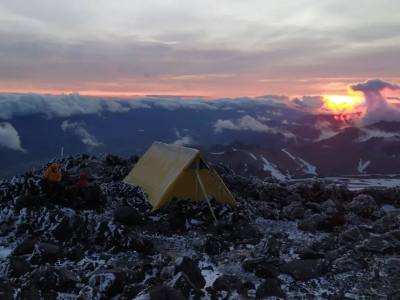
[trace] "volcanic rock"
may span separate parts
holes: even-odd
[[[102,293],[108,297],[112,297],[122,292],[123,288],[126,283],[127,275],[125,271],[116,269],[109,269],[107,270],[99,270],[95,272],[90,276],[89,281],[90,286],[97,288],[100,293]]]
[[[176,271],[174,272],[181,272],[185,274],[193,287],[200,290],[201,289],[205,286],[205,280],[198,265],[198,264],[188,257],[184,257],[179,259],[178,259],[175,266]]]
[[[128,226],[133,226],[143,224],[143,219],[141,215],[137,210],[132,207],[128,206],[118,207],[114,212],[114,221]]]
[[[78,276],[72,272],[64,268],[54,267],[47,265],[38,268],[33,271],[30,275],[34,284],[42,290],[47,291],[54,290],[62,292],[66,292],[71,290],[75,288],[75,286],[80,280]]]
[[[279,279],[267,279],[262,283],[261,283],[256,292],[256,298],[259,299],[263,299],[267,297],[274,297],[286,299],[286,295],[285,292],[281,289],[281,285]]]
[[[354,198],[348,206],[349,209],[358,215],[362,217],[368,218],[372,216],[378,209],[378,207],[373,197],[365,194],[360,194]]]
[[[5,300],[13,300],[14,298],[14,293],[15,293],[14,289],[10,283],[4,279],[0,279],[0,299]]]
[[[216,279],[213,284],[213,288],[218,291],[222,291],[223,290],[231,292],[235,290],[237,291],[241,289],[242,285],[242,282],[240,278],[234,275],[222,275]]]
[[[30,264],[23,258],[21,257],[11,257],[10,256],[9,261],[7,268],[7,276],[9,277],[18,278],[23,275],[29,272],[30,272],[31,268]]]
[[[59,258],[63,256],[62,248],[57,245],[50,243],[45,242],[41,242],[37,244],[36,244],[30,260],[31,263],[36,264],[39,262],[43,263],[44,262],[53,262],[57,260]]]
[[[16,256],[28,254],[31,254],[35,247],[37,241],[35,239],[31,238],[26,238],[16,246],[12,253],[12,255]]]
[[[180,291],[170,287],[163,285],[159,286],[157,286],[151,289],[150,292],[150,299],[153,300],[185,300],[185,298]]]
[[[364,240],[357,248],[359,250],[366,252],[379,253],[384,254],[388,254],[392,252],[393,248],[391,243],[383,238],[382,236],[373,236],[368,239]]]
[[[302,230],[311,232],[322,231],[330,231],[332,228],[330,221],[328,217],[320,214],[314,214],[299,222],[298,227]]]
[[[301,202],[293,202],[287,206],[283,208],[283,216],[290,220],[302,219],[304,217],[305,209]]]
[[[280,268],[281,272],[289,274],[295,278],[296,280],[303,281],[319,277],[323,275],[328,272],[328,265],[326,260],[322,259],[306,259],[304,260],[294,260],[284,264]]]

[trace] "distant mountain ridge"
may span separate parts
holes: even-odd
[[[62,115],[62,111],[54,109],[53,114],[25,113],[4,115],[0,120],[0,124],[9,123],[18,135],[23,151],[0,146],[0,177],[9,177],[40,165],[54,158],[60,158],[61,154],[70,155],[77,153],[99,154],[104,153],[112,153],[123,156],[140,155],[155,141],[159,141],[200,148],[210,161],[227,163],[240,174],[264,177],[271,176],[281,179],[321,176],[338,176],[348,174],[389,174],[400,173],[400,122],[380,122],[367,126],[356,125],[351,118],[329,114],[313,114],[268,100],[248,100],[247,99],[214,102],[200,101],[179,102],[171,100],[159,100],[130,104],[133,108],[124,103],[101,104],[108,108],[101,110],[90,102],[85,104],[91,109],[91,113],[70,114]],[[74,98],[71,106],[82,103]]]

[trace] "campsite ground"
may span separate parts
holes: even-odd
[[[392,188],[382,189],[352,190],[333,184],[317,182],[288,184],[238,176],[226,168],[217,168],[239,204],[233,208],[212,202],[220,225],[214,226],[207,204],[185,201],[175,202],[153,213],[144,194],[139,188],[126,185],[120,181],[131,169],[133,162],[110,156],[99,157],[77,156],[63,160],[62,164],[72,176],[87,172],[102,192],[103,197],[97,197],[96,207],[86,206],[71,199],[54,199],[50,202],[41,195],[33,199],[28,193],[38,182],[41,172],[34,173],[29,182],[23,176],[1,184],[0,243],[0,290],[3,299],[116,299],[167,299],[215,299],[269,298],[306,299],[397,299],[400,295],[400,219],[398,189]]]

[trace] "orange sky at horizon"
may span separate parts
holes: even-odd
[[[129,89],[129,82],[117,82],[104,84],[98,83],[93,84],[87,83],[80,83],[77,88],[69,88],[68,85],[72,86],[74,84],[66,84],[62,88],[60,84],[32,84],[24,86],[20,84],[0,82],[0,93],[26,93],[49,94],[56,95],[77,93],[83,96],[89,96],[111,98],[132,98],[148,96],[170,96],[196,98],[215,99],[219,98],[254,97],[266,95],[282,95],[290,98],[314,95],[348,95],[348,86],[353,83],[365,81],[367,78],[320,78],[298,79],[262,79],[254,80],[244,79],[241,84],[239,79],[235,77],[235,80],[218,82],[212,82],[192,80],[182,80],[178,82],[172,82],[161,81],[161,85],[154,81],[152,85],[147,84],[142,87],[132,80],[134,89]],[[399,82],[400,79],[394,78],[382,78],[392,82]],[[396,97],[400,96],[400,92],[391,92],[390,96]]]

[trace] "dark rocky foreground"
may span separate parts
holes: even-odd
[[[66,192],[50,199],[41,192],[39,185],[41,170],[0,184],[0,299],[264,299],[270,298],[299,299],[400,299],[400,213],[394,209],[400,204],[399,190],[371,190],[354,193],[343,187],[323,185],[317,182],[289,186],[253,178],[243,178],[222,167],[217,168],[238,201],[238,206],[233,208],[213,203],[219,223],[216,227],[206,204],[185,201],[173,202],[166,208],[153,212],[140,189],[123,184],[121,180],[133,166],[133,160],[124,160],[111,156],[96,158],[83,155],[66,159],[62,163],[73,181],[83,170],[89,174],[93,184],[87,196]]]

